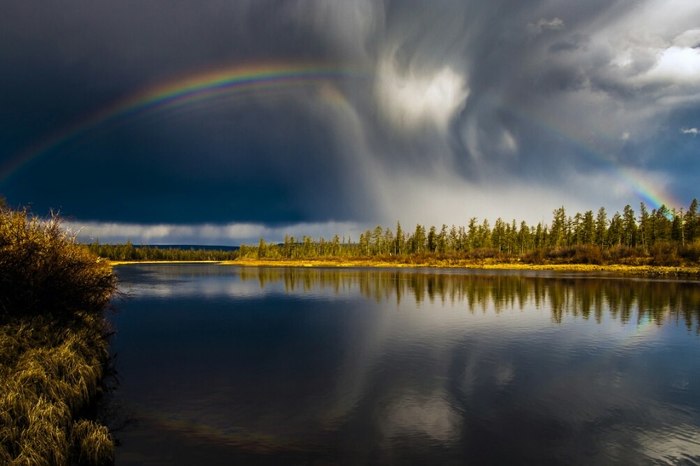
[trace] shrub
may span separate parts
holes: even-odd
[[[101,312],[115,291],[116,281],[109,264],[92,255],[71,236],[60,228],[60,221],[55,216],[47,220],[42,220],[23,211],[16,212],[0,208],[0,316],[14,315],[51,314],[69,316],[77,312]]]
[[[663,266],[676,266],[680,264],[680,259],[676,245],[666,242],[661,242],[653,245],[650,251],[652,265]]]
[[[642,253],[638,250],[634,248],[622,245],[615,245],[606,250],[606,258],[614,263],[623,263],[626,261],[632,260],[639,257]]]
[[[527,252],[521,256],[521,261],[528,264],[541,264],[545,262],[544,250],[540,248]]]
[[[694,243],[686,245],[680,249],[679,254],[685,261],[693,263],[700,263],[700,240],[696,240]]]
[[[602,252],[600,247],[596,245],[578,245],[573,249],[575,250],[574,255],[572,261],[578,264],[603,264],[603,257]]]

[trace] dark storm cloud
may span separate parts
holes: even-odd
[[[43,154],[0,183],[0,189],[14,203],[32,203],[39,211],[58,206],[78,219],[146,223],[260,222],[264,224],[334,220],[362,222],[401,218],[435,223],[498,211],[510,204],[522,216],[539,216],[564,202],[592,208],[603,203],[637,203],[635,191],[615,177],[617,166],[636,168],[651,184],[684,200],[696,194],[687,173],[700,171],[696,140],[680,130],[700,126],[700,52],[693,48],[700,40],[700,7],[686,0],[556,2],[545,0],[327,1],[98,1],[72,0],[58,3],[4,2],[0,25],[0,150],[4,161],[48,133],[149,86],[218,67],[266,62],[320,62],[355,70],[357,77],[330,82],[335,104],[329,106],[323,88],[305,88],[268,97],[252,95],[148,125],[125,124],[115,130],[90,135]],[[661,148],[675,150],[674,165],[665,164]],[[669,183],[681,169],[686,175],[678,185]],[[480,200],[466,205],[463,198]]]
[[[352,180],[353,168],[336,157],[337,148],[325,116],[301,99],[307,97],[298,92],[280,96],[272,108],[255,104],[254,99],[242,98],[230,106],[193,114],[194,118],[163,122],[143,128],[131,124],[76,147],[59,147],[41,156],[6,182],[4,189],[16,202],[31,202],[38,211],[54,207],[83,218],[102,220],[168,221],[172,222],[239,221],[287,222],[334,218],[360,218],[373,212],[361,204],[363,179]],[[3,158],[11,157],[30,142],[149,85],[215,67],[261,62],[336,61],[328,41],[295,22],[284,3],[270,2],[173,2],[71,2],[36,5],[31,2],[16,2],[3,12],[3,39],[2,55],[4,73],[0,84],[3,89],[2,119],[8,123],[2,133]],[[358,187],[360,194],[348,192]]]

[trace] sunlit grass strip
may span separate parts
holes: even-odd
[[[531,264],[519,262],[502,262],[495,260],[485,260],[435,259],[421,260],[408,257],[394,260],[370,259],[347,259],[343,258],[329,259],[245,259],[241,258],[233,261],[222,261],[221,265],[297,267],[356,267],[401,268],[424,267],[505,270],[544,270],[570,272],[607,272],[625,274],[658,275],[700,275],[700,267],[694,266],[670,266],[626,265],[612,264],[608,265],[588,264]]]
[[[70,329],[61,329],[56,320],[50,317],[36,317],[30,320],[19,319],[0,326],[0,349],[2,356],[0,363],[0,464],[62,465],[81,458],[101,458],[96,462],[77,461],[80,464],[110,464],[113,457],[113,442],[107,432],[98,443],[85,428],[76,429],[76,425],[85,421],[73,419],[100,394],[104,363],[108,354],[103,321],[99,316],[84,314],[73,322]]]
[[[106,325],[102,311],[115,290],[115,280],[109,265],[90,254],[59,227],[58,219],[41,220],[22,212],[14,212],[0,208],[0,465],[27,465],[112,464],[114,455],[114,445],[107,429],[81,417],[81,413],[92,404],[101,391],[101,383],[108,354]]]

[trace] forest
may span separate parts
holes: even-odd
[[[222,261],[235,259],[237,255],[235,248],[221,249],[202,247],[180,247],[176,246],[170,247],[164,247],[141,245],[134,245],[129,242],[122,244],[102,244],[97,242],[86,245],[90,252],[104,258],[115,261]]]
[[[407,232],[398,221],[394,228],[378,226],[361,234],[357,241],[335,235],[332,239],[285,236],[283,243],[269,244],[262,237],[256,245],[241,245],[237,257],[249,259],[284,260],[324,258],[353,259],[361,258],[387,261],[444,260],[490,260],[504,262],[519,262],[535,264],[553,263],[651,265],[673,265],[696,264],[700,261],[700,218],[697,199],[693,199],[687,209],[670,209],[663,205],[651,211],[642,201],[638,213],[629,205],[611,215],[602,207],[595,212],[591,210],[571,215],[562,207],[555,209],[550,224],[529,225],[525,222],[508,221],[498,218],[492,226],[489,221],[472,218],[464,226],[448,225],[426,227],[419,224]]]

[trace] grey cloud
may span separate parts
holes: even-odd
[[[561,30],[565,28],[565,24],[563,20],[558,17],[554,17],[550,19],[541,18],[535,22],[528,24],[528,29],[534,34],[540,34],[547,31],[557,31]]]
[[[673,121],[675,130],[697,126],[692,109],[700,99],[692,61],[699,37],[700,8],[674,0],[670,6],[658,1],[602,0],[563,3],[546,0],[391,1],[251,0],[244,1],[118,2],[73,0],[47,4],[30,1],[5,3],[0,21],[0,66],[7,71],[0,78],[1,157],[9,158],[36,139],[152,85],[217,67],[274,61],[326,63],[353,70],[356,76],[330,82],[327,89],[305,88],[273,98],[250,96],[141,127],[126,125],[113,133],[96,134],[43,156],[9,180],[0,180],[0,188],[12,202],[30,202],[39,210],[57,206],[82,219],[141,223],[240,222],[280,223],[335,220],[389,222],[439,210],[428,199],[419,205],[404,192],[413,184],[426,193],[452,187],[439,202],[456,205],[459,193],[477,198],[479,192],[492,192],[496,188],[537,186],[537,203],[548,198],[579,198],[615,206],[638,202],[627,186],[615,185],[606,194],[572,193],[562,180],[588,175],[590,186],[616,182],[607,165],[614,163],[634,167],[657,179],[669,179],[677,168],[665,166],[654,152],[666,120],[686,115],[687,121]],[[462,221],[477,209],[465,201],[465,207],[443,221]],[[673,75],[663,53],[668,60],[687,60],[688,70]],[[332,92],[335,105],[324,103],[323,91]],[[130,178],[128,191],[120,183]],[[534,207],[527,215],[541,215]]]

